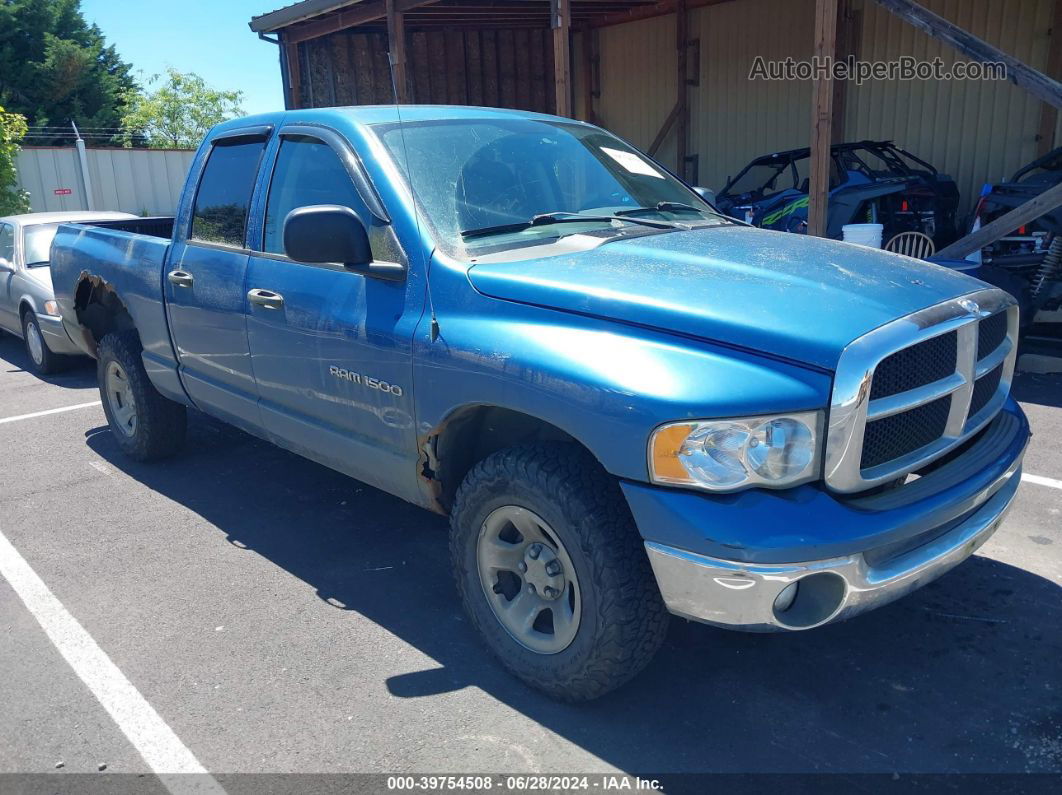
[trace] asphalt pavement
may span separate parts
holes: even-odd
[[[195,413],[184,454],[163,463],[141,465],[120,456],[98,405],[40,414],[99,400],[91,362],[45,380],[31,374],[19,340],[0,337],[0,531],[56,600],[172,732],[173,739],[211,774],[262,772],[312,773],[877,772],[1062,772],[1062,488],[1062,376],[1022,375],[1015,388],[1035,428],[1024,471],[1055,485],[1025,482],[1006,525],[970,561],[921,591],[852,621],[804,633],[748,636],[673,619],[665,646],[650,667],[626,688],[581,707],[553,703],[512,678],[488,657],[461,611],[449,569],[445,520]],[[0,576],[0,773],[150,773],[145,759],[9,583]]]

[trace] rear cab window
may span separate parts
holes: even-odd
[[[210,243],[239,248],[245,247],[249,208],[261,159],[266,143],[265,139],[235,139],[231,142],[223,139],[213,145],[199,184],[194,204],[190,238],[194,241]]]

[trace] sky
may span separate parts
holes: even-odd
[[[171,66],[179,71],[199,73],[211,87],[222,90],[241,90],[244,94],[242,106],[247,114],[283,109],[282,85],[277,46],[261,40],[247,27],[251,17],[288,5],[294,0],[153,0],[149,4],[139,0],[81,0],[81,8],[86,20],[99,26],[108,43],[114,45],[122,59],[132,64],[138,81],[144,88],[149,77]]]

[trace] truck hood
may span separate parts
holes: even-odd
[[[843,348],[856,338],[885,323],[928,306],[979,289],[985,285],[969,277],[929,263],[873,249],[830,240],[739,226],[724,226],[615,241],[588,251],[521,261],[474,264],[468,272],[473,287],[487,296],[659,329],[734,346],[832,370]]]

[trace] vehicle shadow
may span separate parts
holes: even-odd
[[[96,388],[95,361],[85,356],[69,356],[68,367],[59,373],[45,376],[37,375],[32,369],[29,357],[22,340],[6,332],[0,335],[0,370],[9,373],[25,372],[46,383],[73,389]]]
[[[390,678],[385,684],[394,697],[421,698],[473,685],[611,765],[632,773],[727,772],[987,772],[1062,771],[1062,632],[1062,589],[1046,578],[978,556],[939,581],[897,603],[849,622],[806,633],[755,635],[727,632],[674,619],[665,646],[650,667],[628,686],[597,701],[577,706],[554,703],[512,678],[490,658],[463,617],[449,571],[445,520],[195,413],[191,419],[186,453],[170,462],[147,466],[122,457],[106,427],[88,432],[87,443],[95,453],[140,482],[203,516],[234,544],[253,550],[315,588],[318,597],[339,609],[356,611],[437,661],[440,667]],[[254,500],[232,499],[240,494],[254,494]]]

